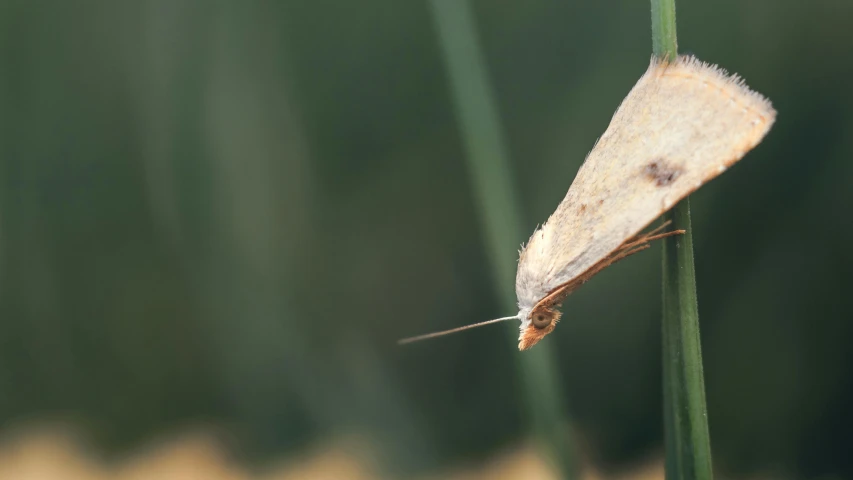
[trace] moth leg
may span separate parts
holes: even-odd
[[[603,259],[575,278],[559,286],[553,290],[544,298],[538,302],[534,309],[544,305],[549,308],[560,303],[576,289],[605,268],[631,255],[650,248],[649,242],[655,240],[685,233],[683,229],[662,233],[658,233],[671,222],[665,222],[664,224],[648,233],[633,237],[624,243],[611,254]]]
[[[648,232],[644,235],[642,236],[651,236],[656,234],[660,232],[665,228],[672,223],[672,220],[666,220],[660,225],[652,230]]]
[[[673,231],[657,234],[650,233],[639,238],[639,239],[624,243],[619,249],[596,265],[590,269],[590,274],[587,278],[609,266],[623,259],[647,249],[651,246],[648,242],[676,235],[684,234],[685,230],[675,230]]]
[[[643,243],[647,243],[652,241],[661,239],[666,238],[672,236],[685,234],[687,230],[674,230],[667,232],[648,236],[643,238]]]
[[[632,237],[624,242],[623,245],[634,243],[641,239],[645,237],[652,236],[660,232],[670,224],[673,222],[670,220],[666,220],[662,224],[650,231],[645,233],[640,233]]]
[[[608,266],[613,264],[620,260],[644,250],[650,248],[650,245],[646,243],[626,248],[621,249],[609,257],[604,263]]]
[[[687,232],[684,230],[675,230],[668,232],[658,233],[671,223],[671,221],[666,221],[661,225],[649,232],[644,234],[640,234],[628,240],[620,246],[618,251],[623,251],[638,245],[647,244],[652,241],[676,235],[680,235]]]

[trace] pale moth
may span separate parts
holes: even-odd
[[[649,67],[617,109],[608,127],[586,158],[566,196],[544,225],[534,232],[520,253],[516,281],[519,314],[448,330],[404,339],[399,343],[407,343],[506,320],[520,319],[519,350],[526,350],[553,331],[562,314],[557,309],[569,294],[601,270],[619,260],[648,247],[650,241],[684,231],[660,232],[663,226],[644,234],[640,232],[679,201],[733,165],[760,142],[774,123],[776,112],[765,97],[749,89],[741,78],[690,56],[680,56],[671,63],[653,58]]]

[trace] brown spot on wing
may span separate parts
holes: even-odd
[[[655,182],[656,185],[660,187],[668,185],[675,181],[683,172],[681,168],[670,163],[663,159],[657,159],[647,164],[643,169],[643,174],[649,179]]]

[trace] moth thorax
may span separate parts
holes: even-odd
[[[537,305],[531,312],[529,317],[533,326],[538,329],[545,329],[556,324],[562,313],[554,308],[548,307],[544,305]]]

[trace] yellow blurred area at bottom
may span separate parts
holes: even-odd
[[[5,438],[0,446],[0,480],[302,480],[385,480],[391,478],[382,475],[364,446],[364,440],[350,436],[329,441],[300,454],[275,461],[260,469],[251,469],[236,462],[213,434],[206,430],[186,432],[137,450],[120,461],[103,461],[67,428],[28,428]],[[458,466],[439,472],[416,476],[414,480],[557,480],[558,476],[532,446],[528,444],[507,450],[475,465]],[[645,462],[618,474],[606,474],[591,466],[585,466],[579,480],[651,480],[664,478],[662,458],[655,456]]]

